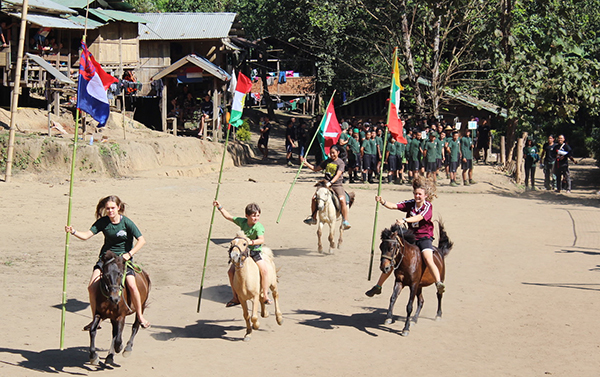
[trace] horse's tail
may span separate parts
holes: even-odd
[[[355,193],[353,192],[349,192],[348,194],[347,192],[349,199],[348,208],[351,208],[355,200]]]
[[[269,247],[263,246],[262,249],[261,253],[261,257],[264,259],[267,259],[274,260],[274,255],[272,251]]]
[[[444,258],[449,254],[453,247],[453,243],[449,238],[447,233],[445,229],[442,219],[438,220],[439,228],[439,236],[438,249]]]

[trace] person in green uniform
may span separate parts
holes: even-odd
[[[366,133],[366,137],[362,144],[361,149],[361,154],[363,162],[363,170],[362,177],[363,181],[367,182],[367,174],[369,183],[374,183],[373,178],[373,173],[376,168],[376,158],[377,148],[375,140],[375,132],[368,129]]]
[[[421,132],[417,130],[413,130],[413,136],[408,146],[408,152],[407,150],[408,158],[408,170],[409,182],[413,180],[418,174],[420,167],[421,145]]]
[[[467,129],[465,135],[460,140],[460,147],[462,159],[462,174],[464,185],[468,185],[476,183],[473,179],[473,141],[471,137],[471,130]],[[468,179],[467,181],[467,171],[468,173]]]
[[[360,152],[359,133],[358,129],[354,129],[352,135],[348,140],[347,146],[348,152],[348,170],[350,179],[350,183],[354,183],[360,180],[359,175],[361,157],[360,156]]]
[[[537,146],[535,146],[532,139],[527,139],[526,145],[523,149],[524,162],[525,170],[525,190],[529,189],[528,188],[529,178],[531,178],[531,190],[535,191],[535,176],[536,164],[540,159]]]
[[[397,143],[394,137],[390,137],[386,150],[386,156],[385,161],[387,161],[388,171],[388,183],[392,183],[396,179],[397,175],[397,160],[395,152],[396,150],[396,145],[401,143]]]
[[[438,145],[436,133],[432,130],[429,134],[429,141],[426,142],[423,152],[426,163],[426,178],[435,177],[437,169],[437,155]]]
[[[406,145],[401,142],[396,142],[395,147],[395,154],[397,162],[396,178],[396,183],[403,183],[404,181],[403,177],[405,161],[405,157]]]
[[[98,260],[94,267],[88,287],[90,306],[94,317],[96,308],[96,294],[102,271],[103,265],[102,258],[109,249],[118,256],[122,256],[125,261],[132,260],[133,256],[144,246],[146,242],[143,236],[133,221],[123,215],[125,211],[126,204],[122,202],[118,196],[111,195],[100,200],[96,207],[96,221],[88,231],[77,232],[72,226],[65,226],[65,231],[70,233],[75,237],[84,241],[89,239],[101,231],[105,238]],[[150,322],[144,318],[140,294],[137,287],[134,270],[129,265],[126,272],[126,285],[130,293],[139,324],[145,329],[150,327]],[[83,329],[89,330],[94,320]],[[135,238],[136,244],[132,245]]]
[[[437,161],[436,178],[438,178],[440,169],[442,169],[444,165],[444,161],[445,157],[444,154],[446,141],[445,138],[446,136],[444,132],[438,132],[437,145]],[[437,128],[441,127],[441,125]]]
[[[270,304],[272,303],[268,296],[268,289],[269,285],[267,265],[261,256],[262,246],[265,242],[264,236],[265,232],[265,228],[259,221],[261,213],[260,207],[255,203],[248,204],[245,209],[245,217],[234,217],[228,213],[218,201],[214,200],[213,204],[218,210],[224,218],[239,226],[246,236],[250,241],[249,245],[250,255],[259,268],[261,277],[261,285],[263,292],[264,304]],[[226,308],[241,304],[233,288],[233,280],[235,272],[235,267],[232,263],[228,271],[228,275],[233,294],[233,298],[226,304]]]
[[[452,131],[452,139],[447,142],[446,145],[447,158],[450,160],[448,165],[449,169],[450,181],[450,186],[458,186],[458,183],[456,181],[456,172],[458,168],[460,160],[460,148],[459,135],[458,131]]]
[[[383,129],[381,128],[376,128],[375,134],[376,132],[375,141],[377,150],[376,155],[376,176],[378,177],[379,174],[381,170],[381,166],[382,162],[384,156],[382,155],[383,151]]]

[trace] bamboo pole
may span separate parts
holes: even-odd
[[[392,89],[394,78],[393,68],[392,69],[390,87],[390,97],[388,102],[388,106],[386,126],[384,144],[382,155],[382,161],[380,167],[379,180],[378,185],[377,196],[381,196],[381,187],[383,167],[384,165],[383,160],[385,157],[385,153],[387,142],[389,126],[391,108],[392,98]],[[376,200],[375,214],[374,219],[371,247],[370,260],[368,274],[368,281],[371,281],[375,245],[376,239],[377,227],[379,204]],[[397,46],[394,51],[392,63],[392,67],[394,67],[397,59]]]
[[[11,99],[11,114],[9,136],[5,177],[5,182],[10,184],[12,173],[12,167],[14,151],[14,147],[16,128],[16,113],[18,105],[23,56],[24,52],[24,47],[25,33],[27,25],[28,0],[23,0],[22,7],[22,12],[17,55],[17,60],[14,72],[14,82]]]
[[[207,264],[208,254],[210,243],[216,209],[213,205],[212,211],[211,218],[207,240],[202,274],[197,306],[197,313],[200,311],[202,294],[206,268]],[[230,123],[227,128],[226,136],[219,175],[217,185],[214,201],[218,200],[218,197],[220,188],[223,169],[225,157],[226,156],[229,137],[230,133],[231,125]]]
[[[290,187],[280,210],[276,223],[279,223],[281,217],[287,202],[295,184],[305,162],[302,161]],[[312,146],[315,139],[318,134],[322,124],[323,120],[322,121],[314,135],[306,151],[307,156]],[[336,91],[335,89],[328,103],[325,112],[329,107],[329,106],[333,100]],[[324,115],[326,117],[326,111]]]

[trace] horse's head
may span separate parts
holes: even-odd
[[[400,265],[403,257],[403,251],[407,242],[414,243],[414,234],[409,230],[405,229],[395,223],[390,229],[383,229],[381,236],[381,242],[380,246],[381,254],[380,270],[387,274]]]
[[[103,293],[113,304],[117,305],[120,301],[124,285],[124,263],[122,257],[109,250],[105,254],[103,258],[103,263],[101,281],[101,288]]]
[[[248,247],[249,243],[249,239],[244,236],[239,234],[231,241],[230,246],[228,253],[229,253],[230,260],[237,268],[242,268],[244,262],[249,255],[249,251]]]
[[[332,194],[330,190],[325,186],[321,186],[317,185],[317,189],[315,194],[317,201],[317,209],[320,211],[324,209],[325,208],[325,204],[332,198]]]

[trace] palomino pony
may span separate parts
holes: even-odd
[[[238,234],[231,242],[229,250],[229,257],[235,268],[233,283],[233,290],[235,291],[241,305],[247,328],[244,341],[249,341],[251,338],[252,329],[259,330],[258,309],[259,303],[261,307],[261,316],[266,319],[269,314],[265,307],[265,299],[262,295],[261,277],[259,268],[250,255],[249,248],[249,239],[242,234]],[[263,245],[261,255],[262,259],[266,262],[267,266],[269,281],[269,287],[272,293],[274,301],[276,319],[279,326],[283,321],[282,314],[279,307],[279,297],[277,285],[277,273],[275,264],[273,260],[273,254],[271,249]],[[248,300],[252,300],[252,316],[248,311]]]
[[[382,231],[380,249],[382,253],[380,268],[382,272],[388,273],[393,270],[395,277],[395,283],[385,323],[392,324],[393,310],[396,300],[404,286],[408,286],[410,290],[410,295],[407,307],[407,312],[405,324],[401,336],[409,336],[410,321],[415,297],[418,297],[417,309],[413,319],[416,324],[424,302],[422,294],[422,288],[435,283],[435,278],[426,265],[418,246],[415,245],[415,237],[411,230],[406,229],[401,226],[395,224],[389,229]],[[445,230],[443,223],[439,221],[439,229],[440,239],[438,245],[433,254],[434,261],[439,270],[441,281],[445,280],[445,258],[449,253],[453,246]],[[438,305],[436,320],[441,319],[442,314],[441,303],[443,294],[437,293]]]
[[[115,254],[109,250],[104,254],[102,272],[96,294],[96,311],[94,315],[94,319],[89,331],[90,335],[90,364],[98,365],[99,357],[95,347],[95,338],[99,323],[104,319],[110,319],[112,324],[112,340],[110,350],[105,362],[109,364],[114,364],[114,355],[120,353],[123,345],[122,336],[126,316],[135,314],[130,296],[125,288],[125,263],[122,257]],[[141,269],[140,273],[136,271],[135,276],[143,307],[145,309],[151,285],[149,275]],[[131,336],[126,345],[123,356],[127,357],[131,355],[134,339],[141,325],[137,317],[133,323]]]
[[[318,246],[318,252],[323,254],[323,247],[321,239],[324,224],[329,224],[329,234],[328,238],[330,247],[329,250],[329,254],[333,254],[333,250],[335,247],[334,237],[336,221],[341,220],[341,204],[333,191],[326,186],[326,181],[321,179],[315,186],[317,189],[315,195],[317,202],[317,224]],[[343,227],[340,221],[339,232],[338,247],[339,249],[343,241]],[[354,202],[355,194],[352,192],[348,194],[349,199],[347,204],[349,209]],[[334,203],[335,200],[338,206]]]

